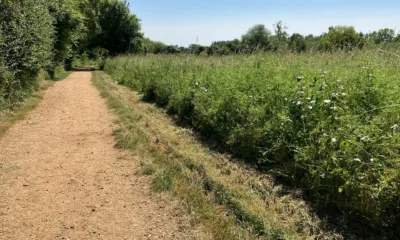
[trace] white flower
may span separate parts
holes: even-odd
[[[326,104],[330,104],[331,102],[331,100],[324,100],[325,105]]]
[[[361,162],[362,161],[358,158],[354,158],[356,159],[352,159],[357,162]]]
[[[314,100],[310,102],[312,105],[315,105],[316,101]]]
[[[338,98],[339,97],[339,93],[333,93],[332,95],[333,97]]]
[[[337,139],[336,138],[332,138],[332,142],[335,143],[337,142]]]
[[[297,101],[297,105],[301,105],[303,103],[301,101]]]
[[[346,96],[346,93],[341,93],[342,96]]]
[[[369,160],[372,162],[374,162],[374,159],[372,158]]]
[[[308,106],[308,107],[311,111],[313,108],[312,106]]]
[[[395,130],[398,129],[399,126],[396,124],[392,126],[391,129]]]
[[[361,138],[361,141],[368,141],[369,138],[366,136],[365,136]]]
[[[309,97],[305,98],[310,101],[312,99]]]

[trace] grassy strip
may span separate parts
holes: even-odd
[[[40,101],[43,97],[44,91],[53,85],[55,81],[45,80],[45,73],[41,72],[38,77],[39,86],[36,92],[35,92],[29,97],[22,102],[17,104],[11,109],[5,110],[0,112],[0,137],[4,135],[9,128],[18,120],[23,120],[28,112],[36,107]],[[61,80],[67,77],[71,72],[63,71],[57,71],[55,79],[56,81]]]
[[[101,93],[103,97],[107,98],[109,105],[119,117],[117,121],[119,128],[115,133],[118,147],[139,152],[143,159],[148,159],[143,165],[143,174],[148,175],[154,174],[152,189],[157,192],[162,191],[171,191],[183,201],[197,223],[202,223],[215,239],[314,239],[319,237],[341,239],[340,235],[326,230],[324,223],[311,213],[304,201],[298,199],[299,191],[287,191],[283,194],[282,186],[275,186],[270,176],[260,174],[242,164],[232,162],[225,156],[211,152],[200,144],[189,130],[176,127],[168,116],[160,109],[152,105],[141,102],[139,95],[113,82],[109,76],[102,72],[95,72],[92,80]]]

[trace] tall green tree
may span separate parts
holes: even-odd
[[[282,50],[286,50],[287,48],[288,37],[288,33],[286,32],[287,28],[288,27],[284,25],[282,21],[280,21],[273,25],[274,27],[274,36],[271,37],[271,50],[275,51]]]
[[[350,50],[357,47],[361,48],[363,46],[362,43],[361,38],[359,35],[352,26],[338,26],[334,27],[330,27],[328,32],[320,41],[319,49],[324,50],[329,50],[327,51],[338,49],[343,49]]]
[[[75,0],[61,0],[57,1],[52,1],[50,10],[55,18],[54,28],[56,32],[55,36],[54,51],[55,52],[54,59],[54,67],[58,65],[62,65],[66,63],[69,66],[66,66],[70,68],[72,63],[72,59],[79,49],[79,47],[85,36],[87,29],[85,22],[86,19],[84,15],[81,11],[81,5],[89,3],[85,0],[81,1]],[[51,68],[50,73],[53,73]]]
[[[295,33],[290,37],[289,42],[289,48],[293,51],[299,52],[297,53],[303,52],[307,50],[307,44],[305,39],[301,34]]]
[[[370,36],[370,38],[375,44],[388,43],[393,42],[396,36],[396,34],[394,30],[393,29],[385,28],[386,29],[381,29],[376,32],[375,30]]]
[[[131,14],[127,2],[124,2],[116,0],[105,0],[100,3],[98,21],[101,32],[96,38],[95,45],[100,46],[108,50],[113,55],[129,52],[134,53],[140,52],[142,49],[142,40],[143,36],[141,29],[140,20],[135,15]]]
[[[245,46],[251,51],[253,52],[256,50],[267,50],[270,46],[269,47],[270,43],[271,32],[262,24],[258,24],[249,29],[246,34],[242,36],[242,41]]]

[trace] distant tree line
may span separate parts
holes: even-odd
[[[398,34],[392,29],[387,28],[365,34],[361,32],[356,32],[355,28],[351,26],[341,26],[329,27],[328,32],[320,35],[314,35],[310,34],[305,36],[298,33],[294,33],[290,36],[287,32],[287,27],[280,21],[274,25],[273,33],[261,23],[252,27],[239,39],[224,41],[218,41],[214,42],[209,46],[204,46],[197,44],[192,44],[187,47],[180,47],[171,45],[167,45],[161,42],[154,42],[149,39],[145,39],[143,46],[144,46],[144,53],[165,54],[190,53],[200,55],[227,55],[243,53],[268,52],[290,51],[300,53],[310,50],[325,51],[333,51],[342,50],[349,51],[355,49],[360,49],[369,44],[378,44],[400,42],[400,34]]]
[[[75,58],[85,53],[92,58],[97,58],[129,52],[133,53],[142,52],[141,44],[143,37],[141,31],[139,19],[130,13],[126,2],[115,0],[0,0],[0,109],[24,98],[36,84],[36,77],[40,69],[46,69],[50,78],[54,76],[54,71],[59,65],[70,69]]]

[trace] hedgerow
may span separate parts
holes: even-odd
[[[0,102],[6,103],[2,107],[13,102],[23,99],[36,85],[36,76],[40,69],[44,68],[50,64],[52,55],[53,37],[54,32],[52,27],[53,19],[48,10],[48,5],[46,0],[35,0],[13,1],[8,0],[0,2],[0,54],[1,58],[0,62],[2,70],[0,70],[0,90],[1,88]]]
[[[326,54],[282,55],[264,54],[257,56],[207,57],[179,56],[124,56],[106,60],[105,71],[120,83],[143,93],[144,99],[153,101],[186,121],[203,134],[217,139],[227,149],[253,164],[291,180],[294,185],[302,187],[313,199],[329,206],[334,206],[352,216],[358,216],[375,228],[395,230],[400,220],[400,180],[399,161],[400,137],[399,133],[400,111],[399,66],[395,55],[378,55],[374,52],[363,51],[352,54]]]

